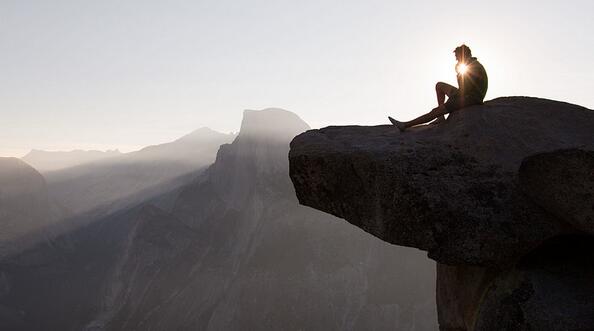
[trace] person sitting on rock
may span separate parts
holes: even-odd
[[[463,44],[455,49],[454,51],[457,62],[455,69],[457,73],[458,88],[443,82],[436,83],[436,90],[438,106],[428,113],[408,122],[400,122],[391,117],[388,117],[391,123],[397,127],[400,131],[404,131],[406,128],[429,122],[437,118],[434,124],[445,120],[445,114],[473,105],[482,104],[488,88],[488,79],[487,74],[484,68],[479,62],[476,57],[472,57],[471,51],[469,47]],[[448,99],[446,103],[445,100],[446,95]]]

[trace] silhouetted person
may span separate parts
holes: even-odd
[[[470,48],[463,44],[455,49],[454,51],[457,62],[455,69],[457,73],[458,88],[443,82],[436,83],[436,90],[438,106],[428,113],[408,122],[400,122],[388,116],[390,121],[402,131],[409,127],[429,122],[436,118],[438,119],[435,123],[445,120],[444,115],[459,109],[473,105],[482,104],[488,88],[488,79],[487,74],[484,68],[472,54]],[[448,99],[446,103],[445,100],[446,95]]]

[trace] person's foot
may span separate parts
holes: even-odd
[[[398,128],[401,132],[404,132],[406,128],[405,124],[406,123],[400,122],[389,116],[388,117],[388,118],[392,124]]]

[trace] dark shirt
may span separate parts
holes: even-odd
[[[458,72],[457,77],[460,95],[468,99],[476,100],[482,102],[486,94],[488,87],[488,77],[485,69],[475,57],[473,57],[466,63],[467,67],[466,72],[462,74]]]

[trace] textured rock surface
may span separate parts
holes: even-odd
[[[438,265],[437,299],[440,329],[445,331],[476,330],[486,331],[513,330],[592,330],[594,326],[594,301],[591,296],[594,291],[594,240],[588,236],[573,235],[557,237],[547,241],[540,247],[526,256],[515,266],[507,270],[499,271],[481,267],[474,267]]]
[[[594,151],[565,150],[556,152],[539,154],[528,158],[522,163],[519,174],[522,188],[530,198],[547,211],[582,231],[594,235]],[[594,141],[594,126],[592,133]]]
[[[592,296],[594,291],[594,241],[591,237],[567,236],[552,239],[527,256],[514,268],[496,278],[482,299],[474,325],[474,330],[494,331],[499,330],[594,330],[594,300]]]
[[[520,97],[509,97],[494,100],[456,112],[442,125],[421,127],[402,133],[389,126],[361,127],[356,126],[330,127],[301,134],[292,141],[289,155],[290,175],[301,203],[337,216],[390,243],[415,247],[427,251],[430,257],[443,264],[504,267],[516,261],[549,238],[563,234],[579,231],[575,226],[561,221],[543,209],[524,194],[518,183],[518,170],[524,157],[539,153],[570,148],[594,149],[594,111],[579,106],[543,99]]]

